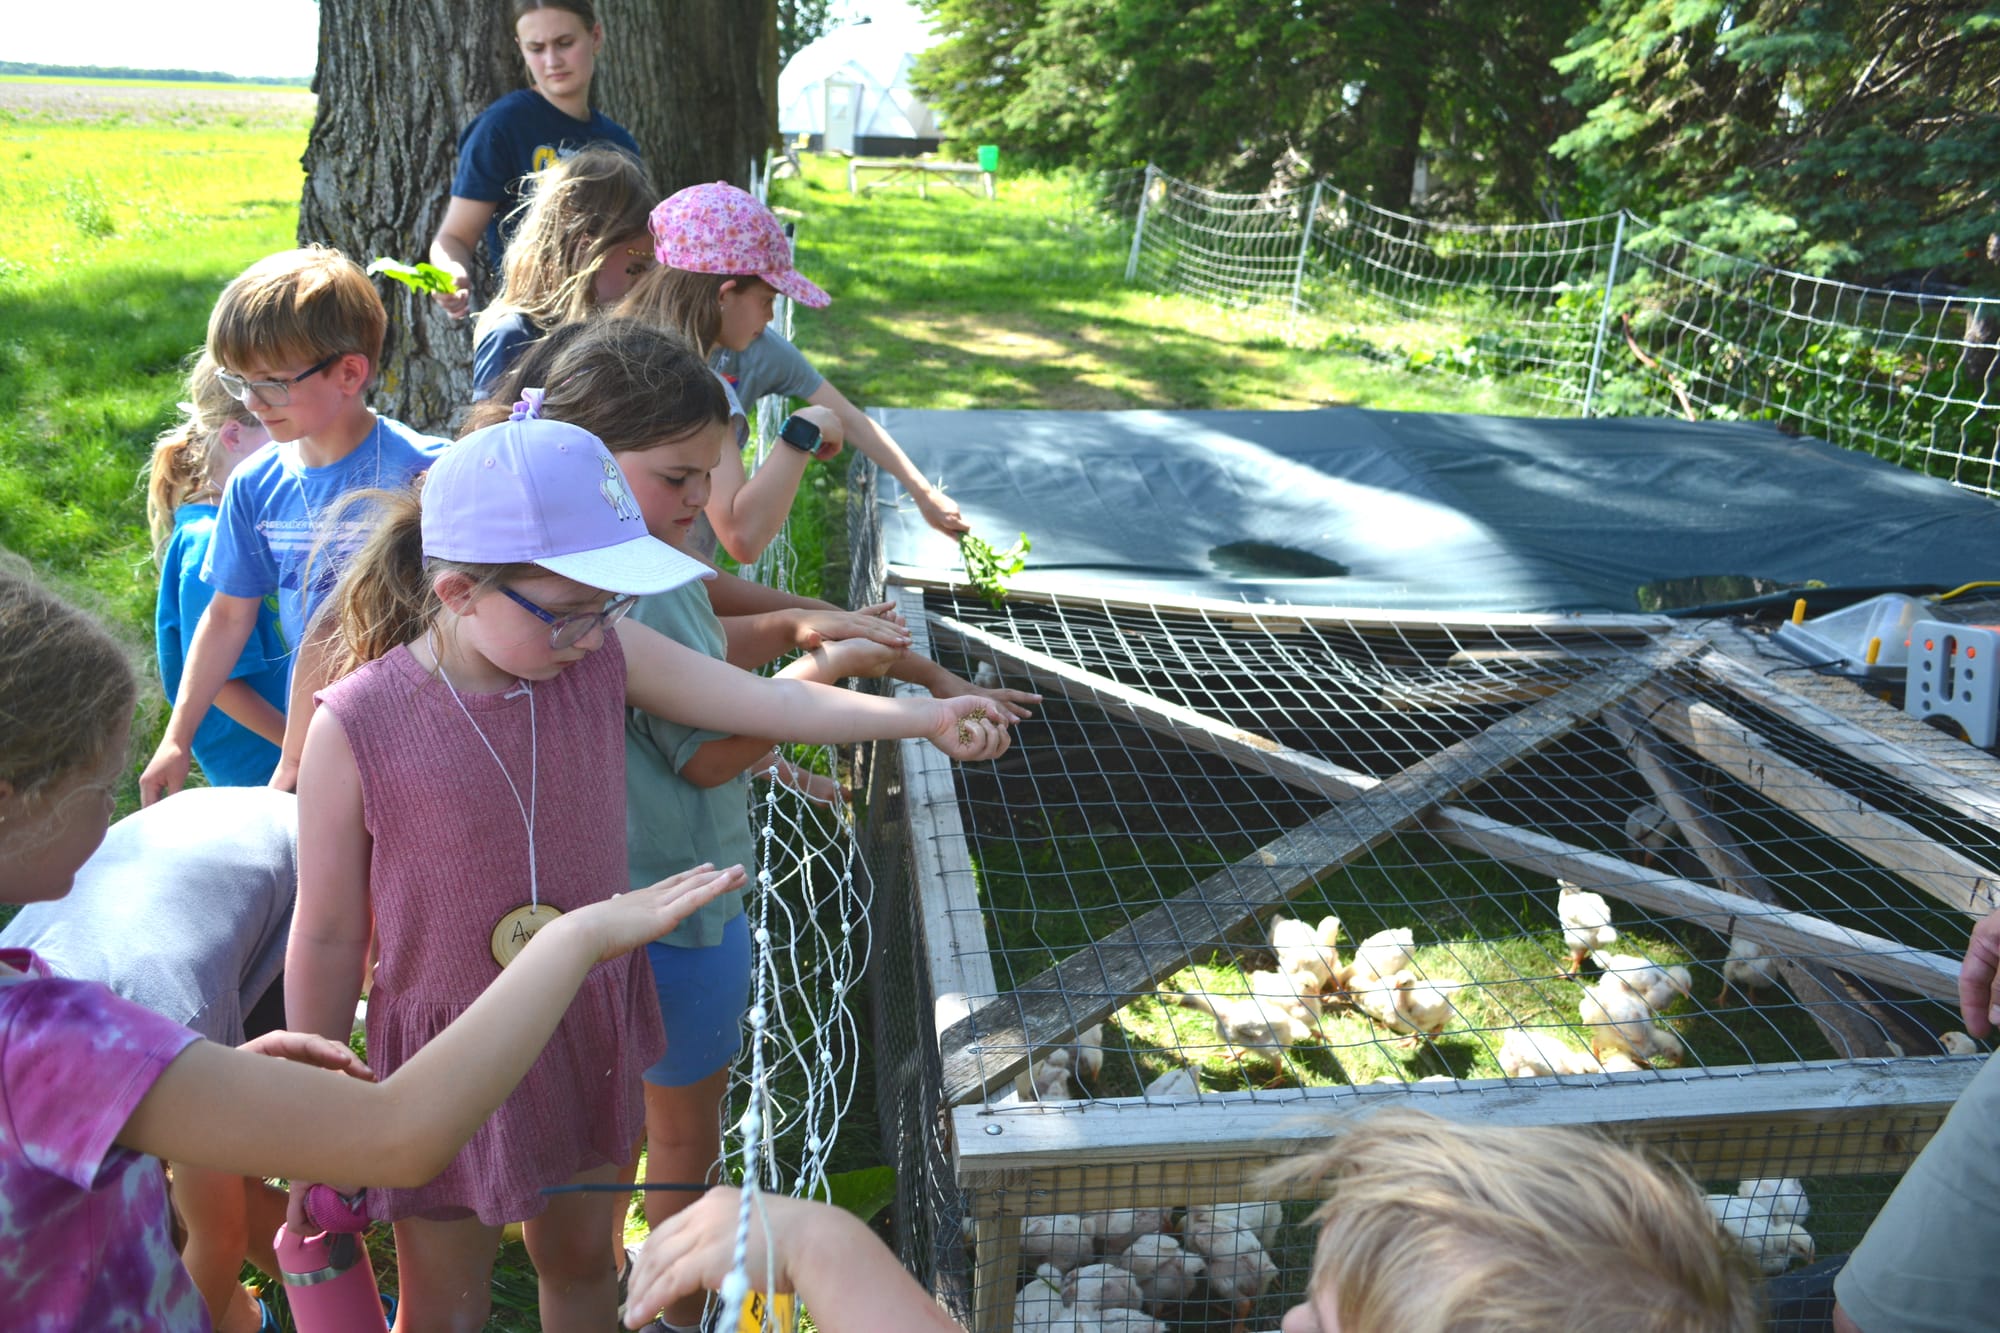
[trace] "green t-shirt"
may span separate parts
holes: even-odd
[[[626,723],[626,820],[630,888],[641,888],[706,861],[720,867],[741,863],[754,881],[756,845],[750,822],[750,779],[747,772],[708,789],[683,780],[679,772],[704,744],[732,734],[681,725],[629,708]],[[726,639],[703,582],[697,581],[671,591],[641,598],[631,617],[686,646],[720,660],[726,657]],[[733,889],[703,907],[662,941],[681,947],[708,947],[721,942],[724,925],[744,911],[743,892]]]

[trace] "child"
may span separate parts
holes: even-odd
[[[640,150],[627,130],[589,105],[594,66],[605,37],[590,0],[513,0],[515,40],[533,87],[502,96],[462,132],[448,206],[429,249],[430,261],[454,277],[457,289],[435,298],[453,319],[463,318],[470,306],[475,248],[484,240],[488,270],[497,274],[514,225],[523,179],[591,143],[607,143],[640,160]]]
[[[226,287],[210,317],[207,344],[222,386],[268,430],[276,446],[254,455],[228,479],[202,578],[217,590],[194,633],[168,725],[140,780],[140,799],[147,804],[186,783],[191,742],[253,631],[266,597],[276,594],[284,643],[293,648],[334,579],[354,533],[322,529],[321,521],[351,490],[404,487],[446,444],[369,410],[364,397],[380,356],[387,316],[374,287],[359,268],[336,250],[314,247],[272,255],[252,266]]]
[[[816,309],[826,306],[831,298],[792,267],[789,244],[777,219],[748,193],[719,181],[680,191],[653,210],[651,226],[659,267],[639,280],[618,311],[687,335],[732,384],[745,405],[769,394],[786,394],[832,410],[855,447],[902,484],[930,525],[950,537],[969,530],[955,503],[929,484],[887,433],[814,370],[789,343],[768,329],[777,291]],[[717,474],[709,518],[722,545],[739,563],[754,560],[776,534],[792,504],[804,463],[818,452],[818,439],[788,426],[779,449],[747,480],[738,457],[728,451]],[[801,457],[797,467],[773,468],[778,459],[794,452]]]
[[[1532,1333],[1585,1328],[1657,1333],[1751,1333],[1762,1326],[1758,1296],[1746,1266],[1686,1178],[1629,1149],[1575,1129],[1460,1125],[1412,1109],[1386,1108],[1365,1117],[1318,1153],[1273,1167],[1258,1185],[1272,1193],[1331,1190],[1313,1217],[1321,1229],[1305,1301],[1284,1313],[1283,1333]],[[796,1291],[823,1332],[935,1333],[955,1327],[862,1222],[827,1205],[760,1194],[749,1231],[748,1277],[757,1290]],[[634,1266],[625,1326],[637,1329],[654,1309],[687,1292],[718,1288],[730,1271],[742,1195],[735,1188],[717,1188],[652,1235]]]
[[[161,576],[155,615],[156,645],[161,682],[169,697],[178,692],[193,636],[214,592],[200,577],[216,527],[217,503],[229,474],[271,439],[263,425],[222,387],[213,357],[204,349],[189,374],[189,401],[180,404],[184,418],[155,441],[148,472],[147,511]],[[191,749],[210,786],[256,786],[270,779],[278,758],[286,703],[287,657],[273,605],[260,605],[249,639],[216,696],[214,709],[194,732]]]
[[[58,978],[29,949],[0,949],[0,1221],[8,1238],[7,1324],[28,1329],[134,1328],[206,1333],[210,1320],[173,1247],[160,1157],[234,1173],[413,1185],[434,1175],[531,1066],[588,971],[661,933],[742,873],[696,871],[665,884],[585,907],[544,929],[480,1002],[395,1077],[376,1084],[343,1043],[278,1032],[238,1049],[220,1046],[95,984]],[[138,687],[124,652],[100,627],[17,573],[0,570],[0,699],[7,700],[8,725],[0,733],[0,899],[20,903],[58,900],[102,838],[122,771]]]
[[[111,825],[102,844],[76,873],[72,889],[60,899],[28,903],[0,933],[0,949],[30,949],[56,976],[102,984],[121,997],[227,1047],[283,1027],[278,979],[296,886],[296,798],[261,786],[191,787]],[[264,1325],[257,1303],[238,1280],[246,1257],[276,1278],[272,1238],[286,1211],[285,1194],[259,1180],[176,1162],[171,1165],[171,1200],[188,1234],[180,1255],[220,1333],[250,1333]]]
[[[479,316],[475,330],[473,386],[475,397],[484,397],[522,348],[557,324],[584,317],[597,307],[612,307],[654,262],[646,218],[654,193],[637,159],[611,147],[587,147],[534,174],[531,196],[505,254],[503,292]]]
[[[615,318],[560,331],[525,357],[521,372],[547,381],[551,388],[526,390],[541,416],[582,426],[606,441],[653,536],[682,547],[708,496],[710,475],[734,439],[719,382],[684,340],[634,322]],[[645,1131],[649,1180],[701,1180],[720,1156],[719,1115],[749,998],[751,950],[741,894],[719,901],[649,951],[668,1054],[645,1072]],[[724,847],[748,866],[756,855],[750,832],[749,777],[776,767],[790,783],[815,795],[824,778],[796,772],[774,752],[772,740],[681,724],[629,709],[624,746],[628,878]],[[974,688],[899,644],[862,636],[821,635],[817,647],[798,631],[800,616],[780,613],[722,618],[701,581],[639,600],[632,619],[713,658],[753,668],[794,647],[810,648],[778,675],[833,684],[850,675],[875,676],[890,670],[935,686],[934,693],[968,693]],[[997,689],[985,693],[1000,716],[1019,721],[1038,696]],[[693,1198],[667,1190],[646,1193],[648,1222],[656,1224]],[[500,405],[490,401],[474,408],[468,425],[495,417]],[[692,1301],[668,1318],[692,1323],[700,1311]]]
[[[605,446],[579,427],[537,418],[530,403],[517,419],[472,431],[443,454],[417,495],[383,497],[380,526],[343,576],[338,607],[343,651],[359,666],[322,693],[300,760],[300,892],[285,974],[288,1019],[330,1038],[349,1032],[372,932],[378,952],[367,1015],[368,1052],[379,1068],[393,1071],[490,984],[518,941],[547,920],[624,890],[623,708],[738,730],[756,725],[811,741],[923,735],[958,758],[990,758],[1006,749],[1005,726],[981,699],[889,701],[792,681],[766,681],[684,649],[639,625],[614,628],[641,594],[661,593],[708,571],[650,535]],[[663,1048],[649,968],[636,958],[595,972],[550,1054],[447,1169],[422,1189],[388,1191],[371,1199],[371,1212],[395,1223],[402,1316],[415,1327],[479,1325],[501,1226],[521,1220],[539,1276],[544,1329],[601,1330],[613,1319],[617,1284],[604,1240],[621,1201],[607,1193],[541,1194],[548,1185],[610,1183],[640,1130],[639,1074]]]

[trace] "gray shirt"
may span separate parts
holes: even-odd
[[[80,868],[71,892],[59,900],[27,904],[0,935],[0,947],[29,947],[62,977],[100,982],[121,996],[224,1045],[241,1045],[245,1017],[282,971],[296,888],[297,797],[268,787],[186,788],[110,826],[101,848]]]

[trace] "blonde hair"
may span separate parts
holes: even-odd
[[[616,315],[637,319],[687,338],[705,359],[714,350],[721,328],[720,292],[724,284],[733,282],[746,290],[750,284],[767,285],[759,276],[704,273],[678,269],[661,264],[642,275],[615,309]]]
[[[1411,1109],[1385,1108],[1344,1129],[1327,1149],[1264,1171],[1259,1187],[1328,1192],[1312,1219],[1321,1225],[1308,1293],[1331,1295],[1342,1333],[1526,1333],[1530,1330],[1631,1330],[1637,1333],[1751,1333],[1762,1326],[1758,1288],[1743,1257],[1726,1241],[1694,1185],[1672,1166],[1586,1132],[1558,1127],[1496,1127],[1458,1124]]]
[[[224,427],[232,421],[248,425],[256,419],[224,389],[216,373],[219,366],[205,349],[197,353],[188,374],[188,400],[179,404],[183,418],[156,438],[145,474],[148,522],[156,561],[173,533],[175,512],[184,504],[219,497],[222,455],[221,440]]]
[[[270,256],[252,265],[226,287],[210,315],[206,348],[220,366],[240,371],[246,366],[311,365],[332,356],[359,354],[367,359],[372,373],[379,364],[388,316],[378,294],[362,270],[335,248],[312,246]]]
[[[92,617],[39,586],[27,573],[24,562],[0,561],[0,781],[10,785],[16,798],[33,798],[73,773],[90,771],[112,761],[112,745],[130,723],[137,698],[137,679],[126,649]]]
[[[439,574],[461,573],[472,581],[475,597],[508,580],[542,572],[529,564],[477,564],[425,557],[422,547],[421,496],[424,478],[420,476],[411,488],[355,491],[343,497],[331,512],[330,530],[338,530],[365,510],[371,533],[343,570],[332,597],[338,630],[330,679],[337,679],[428,632],[443,609],[434,587]]]
[[[545,388],[538,415],[582,427],[598,437],[613,454],[685,438],[705,426],[730,421],[729,397],[720,380],[682,336],[634,320],[609,317],[561,327],[524,350],[496,387],[494,396],[470,408],[462,425],[462,434],[506,420],[525,387]]]
[[[627,242],[642,236],[650,252],[647,215],[655,193],[641,164],[620,148],[589,146],[535,173],[504,256],[502,293],[478,318],[475,339],[511,314],[519,313],[539,327],[552,328],[587,315],[595,305],[595,278],[606,262],[615,262]]]

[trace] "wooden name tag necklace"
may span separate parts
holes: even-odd
[[[523,680],[503,698],[525,692],[529,702],[530,728],[530,791],[525,804],[506,766],[440,665],[438,673],[472,728],[496,763],[515,801],[526,828],[530,877],[530,901],[503,914],[492,930],[491,947],[495,960],[503,968],[518,956],[539,929],[562,914],[558,909],[539,902],[535,832],[538,784],[538,741],[536,729],[533,684]]]

